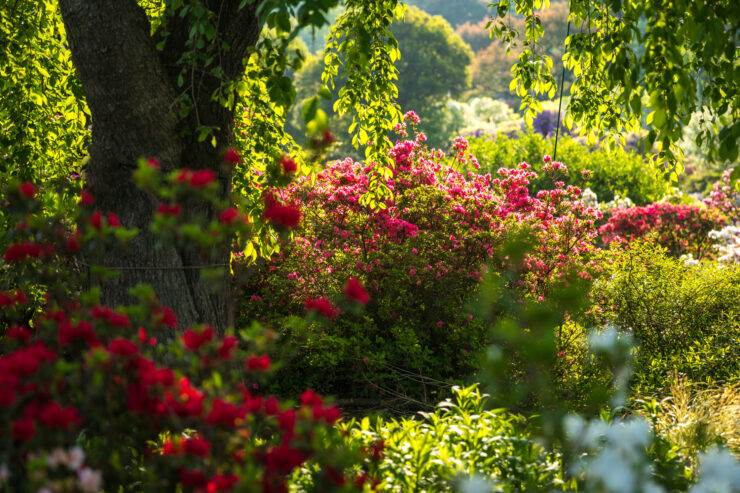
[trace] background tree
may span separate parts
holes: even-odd
[[[392,24],[390,30],[398,44],[401,55],[395,64],[398,74],[397,86],[398,92],[396,100],[403,111],[414,110],[424,119],[423,129],[429,135],[431,145],[442,145],[449,136],[445,131],[443,109],[450,97],[457,97],[470,87],[470,64],[472,60],[472,51],[455,33],[447,22],[439,16],[432,16],[414,7],[408,7],[403,21],[399,20]],[[338,144],[330,154],[331,158],[361,157],[355,149],[348,130],[351,125],[350,119],[333,111],[339,96],[335,91],[330,99],[320,104],[330,118],[330,126],[337,137]],[[319,80],[324,69],[323,58],[309,56],[300,71],[295,74],[295,84],[298,102],[311,97],[323,86]],[[298,133],[301,119],[299,105],[293,111],[291,120],[294,126],[294,132]],[[336,80],[344,80],[344,68],[341,61],[336,70]]]
[[[455,27],[466,22],[476,22],[486,17],[490,14],[487,8],[488,0],[456,0],[452,1],[442,0],[410,0],[404,3],[410,6],[418,7],[431,15],[440,15],[450,24]]]
[[[439,16],[432,16],[415,7],[408,7],[404,20],[395,22],[391,29],[399,44],[402,56],[396,65],[399,71],[398,92],[398,103],[404,111],[413,110],[423,114],[430,108],[436,107],[448,97],[456,97],[470,87],[470,65],[473,59],[472,51],[453,30],[449,23]]]

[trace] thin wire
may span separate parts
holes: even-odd
[[[81,260],[80,263],[89,268],[94,267],[100,267],[111,270],[179,270],[200,269],[229,266],[230,264],[226,263],[205,265],[197,265],[160,267],[124,266],[115,267],[100,265],[91,265]]]
[[[563,91],[564,80],[565,72],[565,63],[563,63],[561,77],[560,92],[558,110],[556,132],[553,155],[553,160],[557,162],[557,151],[559,136],[559,131],[561,123],[561,114]],[[566,40],[569,36],[570,28],[570,17],[571,3],[569,0],[569,4],[568,21],[567,27]]]

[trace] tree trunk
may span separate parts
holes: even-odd
[[[123,227],[138,228],[139,234],[127,247],[106,253],[103,264],[118,272],[117,276],[101,284],[103,302],[113,306],[130,303],[129,289],[139,283],[152,285],[160,300],[176,313],[180,328],[199,323],[208,323],[221,332],[233,323],[233,308],[228,277],[229,245],[217,245],[207,254],[171,246],[161,246],[149,229],[158,201],[136,187],[131,177],[138,158],[151,156],[157,158],[164,172],[177,168],[210,169],[217,173],[222,198],[228,198],[231,188],[231,172],[221,165],[221,152],[233,142],[233,112],[211,100],[211,94],[221,81],[204,75],[194,110],[182,120],[175,115],[180,56],[185,49],[189,27],[180,16],[168,16],[166,28],[169,33],[164,50],[157,50],[145,12],[132,0],[59,0],[60,7],[72,56],[92,115],[92,142],[86,176],[87,186],[94,196],[96,210],[118,214]],[[206,6],[219,14],[217,43],[227,43],[231,48],[221,60],[225,80],[237,80],[243,73],[243,58],[258,39],[259,29],[255,3],[238,10],[239,0],[206,1]],[[199,143],[193,130],[198,123],[216,127],[217,150],[208,142]],[[202,214],[212,220],[217,214],[209,204],[193,200],[183,205],[185,215]],[[214,285],[203,280],[198,266],[224,264],[224,276]]]

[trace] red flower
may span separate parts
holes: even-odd
[[[189,471],[186,469],[180,469],[179,473],[180,477],[180,481],[183,487],[190,488],[198,488],[202,487],[206,485],[206,478],[203,473],[197,470]]]
[[[89,192],[85,189],[82,189],[81,194],[81,201],[80,201],[83,206],[92,206],[94,203],[94,196]]]
[[[12,429],[12,436],[15,440],[24,441],[28,441],[34,436],[35,432],[35,426],[33,420],[29,418],[25,417],[17,420],[13,422]]]
[[[24,196],[28,198],[32,199],[36,196],[37,188],[30,182],[28,181],[18,186],[18,191]]]
[[[68,429],[72,426],[80,423],[81,420],[77,411],[74,407],[70,406],[66,407],[61,406],[58,402],[53,401],[40,409],[38,417],[39,421],[45,426],[51,428]]]
[[[249,357],[246,361],[246,366],[249,371],[259,370],[265,371],[269,370],[271,362],[269,356],[265,355],[260,356],[253,356]]]
[[[182,443],[184,453],[200,457],[207,457],[209,453],[211,445],[208,441],[202,438],[198,437],[195,437],[184,440]]]
[[[306,389],[300,396],[300,401],[301,405],[306,406],[319,406],[323,405],[323,401],[320,395],[314,391],[310,389]]]
[[[224,154],[223,161],[235,167],[239,163],[241,158],[237,150],[233,148],[229,148]]]
[[[160,168],[160,164],[158,160],[157,159],[153,157],[149,157],[146,161],[147,165],[154,169],[158,169]]]
[[[173,328],[177,328],[177,318],[173,312],[167,307],[162,307],[160,311],[156,313],[154,319],[155,323],[164,325]]]
[[[324,145],[328,145],[334,142],[335,138],[333,134],[327,129],[325,129],[322,134],[322,144]]]
[[[156,210],[157,214],[175,216],[179,216],[181,212],[181,205],[177,204],[170,205],[165,203],[161,203]]]
[[[236,419],[243,419],[246,413],[246,410],[238,407],[219,398],[215,398],[213,402],[211,410],[206,418],[206,423],[213,425],[222,425],[231,428],[236,427]]]
[[[183,336],[183,341],[186,347],[192,351],[196,351],[204,344],[210,341],[214,338],[215,334],[213,330],[210,326],[206,326],[199,332],[192,329],[187,329]]]
[[[278,424],[280,428],[288,437],[293,435],[296,419],[296,411],[292,409],[288,409],[283,411],[278,414]]]
[[[66,248],[69,253],[74,253],[78,251],[80,247],[78,237],[78,235],[74,234],[69,234],[66,239]]]
[[[297,172],[297,166],[294,160],[288,156],[283,155],[281,158],[281,163],[282,169],[285,174],[291,174]]]
[[[225,359],[230,359],[232,350],[236,347],[237,342],[237,338],[233,336],[227,336],[223,338],[221,345],[218,349],[218,353],[220,358]]]
[[[29,342],[31,334],[29,330],[21,327],[12,327],[7,330],[6,335],[7,338],[16,340],[22,344],[26,344]]]
[[[330,465],[326,469],[327,474],[327,478],[333,483],[339,486],[342,486],[346,484],[346,478],[342,474],[342,473]]]
[[[358,280],[354,278],[350,278],[347,282],[344,291],[345,296],[349,299],[356,301],[364,305],[368,304],[369,299],[369,295]]]
[[[234,485],[238,482],[238,476],[231,474],[225,475],[217,474],[208,482],[207,489],[208,493],[215,492],[220,492],[227,491],[231,490]]]
[[[99,342],[92,325],[86,321],[80,321],[75,327],[69,321],[63,321],[59,326],[58,334],[60,346],[65,346],[75,340],[83,340],[88,346],[93,347],[97,346]]]
[[[328,318],[334,318],[338,313],[337,308],[332,305],[330,301],[325,298],[320,298],[316,299],[308,298],[305,303],[305,307],[307,311],[314,311]]]
[[[299,224],[301,217],[301,212],[297,207],[290,205],[283,205],[278,203],[270,199],[264,211],[263,218],[283,228],[293,228]]]
[[[341,416],[341,412],[338,408],[334,406],[330,406],[326,408],[316,404],[313,408],[313,417],[314,421],[322,420],[331,425],[335,423]]]
[[[219,221],[224,224],[230,225],[233,224],[239,215],[238,211],[232,207],[221,212],[219,216]]]
[[[12,244],[6,251],[4,257],[5,262],[9,263],[25,259],[26,258],[37,258],[41,256],[43,252],[41,246],[30,242],[27,242],[23,244]]]
[[[102,214],[100,211],[96,211],[91,217],[90,221],[92,226],[96,229],[100,229],[102,224]]]
[[[216,176],[214,172],[208,169],[204,169],[193,172],[189,179],[189,183],[191,187],[197,188],[206,186],[215,180]]]
[[[265,455],[264,461],[267,472],[275,472],[288,473],[304,462],[305,457],[301,451],[290,447],[286,445],[282,445],[278,447],[271,447]]]
[[[113,213],[109,213],[108,218],[108,224],[112,227],[120,227],[120,224],[119,219],[117,215]]]
[[[131,356],[137,354],[139,351],[138,347],[135,344],[128,340],[123,338],[118,338],[111,341],[108,346],[108,351],[113,354],[121,356]]]

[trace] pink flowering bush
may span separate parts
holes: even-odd
[[[682,204],[672,204],[668,202],[660,202],[641,207],[618,208],[613,211],[607,223],[598,229],[604,244],[622,240],[631,241],[649,236],[672,255],[677,256],[690,254],[695,258],[713,258],[712,239],[708,235],[710,231],[720,229],[727,223],[727,216],[721,208]]]
[[[579,200],[580,190],[557,179],[555,188],[531,197],[527,185],[537,176],[526,163],[514,169],[502,168],[495,176],[456,172],[442,152],[425,148],[423,134],[396,143],[390,154],[395,163],[394,175],[387,181],[395,196],[375,212],[360,205],[359,200],[375,177],[371,167],[348,159],[330,164],[312,180],[302,178],[286,190],[286,200],[301,204],[302,219],[292,243],[284,246],[278,255],[263,262],[241,295],[237,314],[245,320],[256,318],[279,329],[283,336],[282,349],[294,358],[279,378],[279,392],[291,392],[304,382],[328,392],[349,396],[409,394],[417,398],[430,398],[440,380],[458,379],[474,371],[487,340],[487,327],[465,307],[489,268],[500,269],[507,261],[500,249],[505,239],[526,229],[537,238],[539,249],[525,258],[526,279],[519,287],[521,296],[543,297],[569,271],[589,279],[598,267],[590,260],[599,212],[583,207]],[[357,315],[341,293],[346,279],[358,279],[370,295],[366,310]],[[455,160],[474,161],[463,138],[455,142]],[[319,318],[307,327],[291,317],[302,316],[308,310]],[[334,308],[318,309],[318,299]],[[290,378],[300,374],[300,381]]]
[[[317,472],[312,480],[317,491],[353,491],[374,487],[359,449],[346,446],[333,426],[341,412],[310,389],[302,392],[298,402],[283,401],[263,392],[265,380],[272,369],[266,334],[257,325],[246,331],[218,335],[209,325],[192,326],[178,334],[176,316],[160,302],[149,287],[141,285],[130,291],[139,303],[117,308],[100,305],[98,289],[70,293],[62,268],[83,254],[88,262],[110,243],[128,239],[135,233],[125,229],[114,215],[96,209],[95,197],[83,190],[74,226],[62,218],[41,215],[33,184],[25,183],[8,190],[16,227],[5,232],[2,242],[3,281],[14,285],[0,287],[0,423],[0,491],[56,491],[61,492],[142,491],[223,492],[230,491],[287,492],[290,474],[305,463],[315,464]],[[181,193],[208,201],[213,177],[211,173],[183,170],[164,177],[153,162],[142,162],[136,175],[140,184],[163,199],[152,227],[168,240],[190,241],[204,248],[209,241],[219,241],[250,229],[239,213],[216,201],[212,204],[221,210],[219,221],[204,226],[195,218],[182,218],[176,199]],[[44,288],[35,305],[29,312],[32,291]],[[363,295],[355,284],[350,292],[357,299]]]

